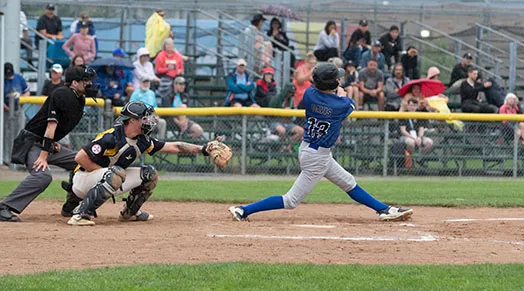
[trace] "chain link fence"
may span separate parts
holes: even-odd
[[[524,146],[519,136],[519,122],[508,121],[478,122],[466,121],[463,131],[458,131],[445,121],[429,120],[426,124],[423,143],[412,150],[407,147],[406,138],[402,137],[400,130],[403,120],[387,119],[352,119],[345,120],[340,137],[333,149],[333,156],[343,167],[356,175],[407,176],[503,176],[516,177],[524,174]],[[166,129],[164,139],[168,141],[180,141],[202,144],[219,136],[223,136],[226,143],[231,146],[234,156],[228,167],[224,170],[217,169],[208,158],[198,154],[171,155],[160,153],[146,157],[142,162],[150,163],[161,170],[176,172],[247,174],[294,175],[299,173],[298,149],[303,133],[302,127],[304,119],[300,117],[280,117],[256,115],[213,115],[185,116],[164,115],[160,117],[166,121]],[[84,118],[63,143],[77,151],[99,133],[110,127],[115,118],[112,107],[86,107]],[[11,133],[7,136],[6,151],[11,149],[12,142],[19,130],[21,123],[14,117],[24,113],[20,110],[8,119]],[[9,156],[9,152],[4,152],[4,159]],[[153,134],[160,138],[158,131]]]

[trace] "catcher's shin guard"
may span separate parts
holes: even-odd
[[[154,167],[150,165],[142,165],[141,168],[140,176],[142,180],[142,184],[139,186],[130,190],[129,195],[125,200],[124,208],[121,212],[122,219],[129,219],[137,213],[140,209],[143,204],[152,194],[153,189],[155,188],[158,180],[158,173]]]
[[[67,193],[66,198],[66,200],[62,207],[61,214],[64,217],[70,217],[73,215],[73,211],[79,204],[79,203],[83,200],[76,195],[75,195],[72,189],[73,180],[74,172],[70,172],[69,178],[68,182],[64,181],[63,180],[61,185],[63,190],[64,189]]]
[[[82,216],[96,216],[96,210],[108,199],[115,196],[116,192],[122,185],[125,180],[126,173],[124,169],[118,166],[113,166],[105,173],[101,181],[97,183],[95,187],[91,188],[87,193],[85,199],[81,201],[79,205],[74,209],[73,214],[78,214]]]

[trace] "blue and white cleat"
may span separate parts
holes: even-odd
[[[247,217],[247,216],[244,215],[244,209],[238,206],[232,206],[227,210],[229,211],[231,215],[233,220],[240,221],[249,221]]]
[[[379,220],[382,221],[403,221],[407,220],[412,216],[413,212],[413,210],[409,208],[405,209],[403,209],[399,207],[389,206],[389,207],[383,210],[378,212],[379,214]]]

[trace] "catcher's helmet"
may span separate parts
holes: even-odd
[[[332,90],[336,89],[339,85],[338,83],[338,79],[343,77],[345,73],[343,69],[338,69],[333,63],[327,62],[329,63],[324,63],[317,66],[315,68],[313,71],[313,79],[315,87],[320,90]]]
[[[150,134],[153,130],[156,125],[157,125],[158,121],[154,108],[145,104],[144,102],[140,101],[133,101],[126,104],[122,109],[120,114],[119,121],[123,121],[122,122],[131,118],[137,119],[142,121],[142,125],[141,127],[144,134]]]

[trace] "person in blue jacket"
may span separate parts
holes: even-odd
[[[247,62],[243,59],[239,59],[236,63],[236,69],[227,79],[228,92],[225,101],[224,105],[234,107],[260,107],[255,101],[253,92],[255,85],[250,75],[246,70]]]

